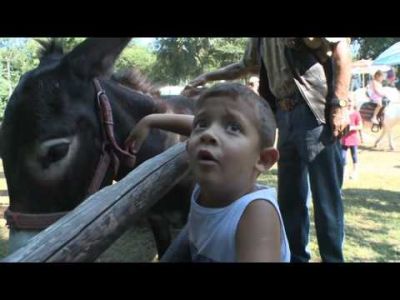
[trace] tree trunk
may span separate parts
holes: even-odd
[[[10,62],[11,58],[9,57],[8,56],[6,60],[7,66],[7,76],[9,88],[9,93],[8,97],[10,98],[13,91],[11,79],[11,71]]]
[[[142,215],[161,198],[187,173],[188,167],[184,144],[180,143],[157,156],[147,161],[131,172],[119,182],[111,186],[106,187],[91,196],[72,211],[64,217],[33,238],[27,245],[5,258],[2,262],[86,262],[93,261],[115,241],[132,223],[136,219]]]

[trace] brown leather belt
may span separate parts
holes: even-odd
[[[277,102],[280,109],[284,111],[289,111],[293,110],[294,107],[298,104],[303,102],[302,99],[300,99],[296,97],[292,98],[286,98],[278,100],[278,102]]]

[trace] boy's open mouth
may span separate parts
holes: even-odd
[[[217,162],[216,158],[208,151],[206,150],[199,150],[197,156],[198,160],[205,162]]]

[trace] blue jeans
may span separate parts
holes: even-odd
[[[291,251],[292,262],[309,262],[310,254],[307,250],[310,222],[307,206],[307,197],[310,185],[313,198],[315,221],[318,244],[321,257],[324,262],[340,262],[344,261],[342,250],[344,235],[344,215],[341,194],[341,187],[343,179],[343,167],[339,142],[334,140],[330,128],[324,124],[319,124],[307,104],[302,103],[295,106],[292,111],[277,110],[276,117],[279,130],[278,145],[280,156],[278,163],[278,199]]]
[[[357,153],[358,149],[357,145],[349,146],[342,145],[342,155],[343,165],[346,165],[346,161],[347,151],[350,147],[351,153],[353,164],[356,164],[358,161],[358,157]]]

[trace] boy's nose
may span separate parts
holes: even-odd
[[[203,132],[200,137],[200,141],[203,143],[209,144],[213,144],[213,145],[217,144],[217,140],[215,136],[212,132],[211,130],[207,130]]]

